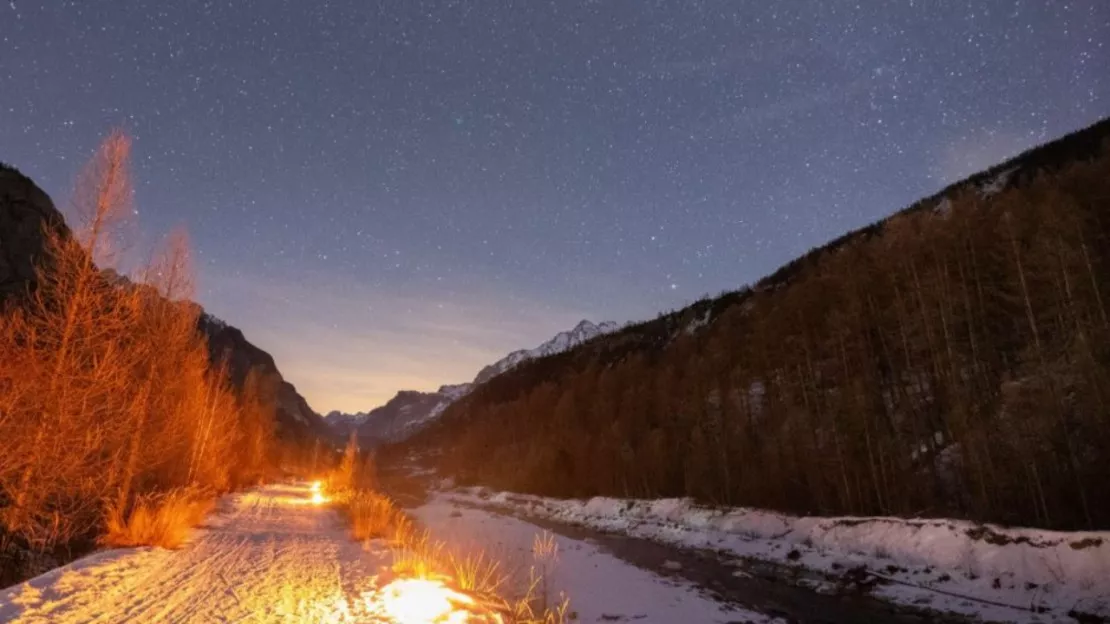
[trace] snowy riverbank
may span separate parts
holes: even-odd
[[[604,498],[561,500],[469,488],[449,491],[447,497],[462,504],[497,507],[534,517],[654,540],[686,547],[712,550],[741,560],[753,559],[817,571],[829,579],[829,584],[815,586],[816,591],[833,591],[838,578],[874,581],[873,594],[891,601],[972,616],[991,621],[1046,622],[1073,622],[1083,614],[1110,618],[1110,532],[1063,532],[1001,527],[956,520],[840,517],[797,517],[757,509],[704,507],[686,499],[635,500]]]
[[[627,563],[603,551],[596,544],[552,534],[558,553],[550,569],[544,570],[548,599],[556,603],[563,594],[569,599],[570,610],[578,622],[636,622],[641,624],[706,623],[735,623],[769,624],[782,621],[757,612],[718,602],[691,584],[660,576]],[[480,509],[460,508],[452,503],[449,496],[435,496],[409,511],[436,538],[465,553],[469,549],[502,562],[500,572],[516,579],[528,579],[536,536],[550,535],[541,528],[519,519]]]

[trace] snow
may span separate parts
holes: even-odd
[[[447,398],[452,401],[456,400],[469,393],[472,388],[472,384],[468,383],[459,383],[461,384],[445,385],[441,386],[438,390],[439,394],[443,395]]]
[[[934,209],[935,213],[942,216],[946,216],[951,213],[952,207],[952,202],[950,198],[946,196],[938,203]]]
[[[133,622],[214,622],[218,621],[343,622],[361,621],[367,608],[361,596],[378,588],[384,566],[391,562],[388,551],[378,546],[365,550],[350,540],[333,510],[309,504],[310,489],[303,485],[273,485],[223,499],[223,512],[209,519],[206,528],[198,529],[184,548],[174,551],[157,548],[119,549],[99,552],[15,586],[0,591],[0,621],[24,623]]]
[[[475,387],[529,360],[566,351],[598,336],[619,329],[620,325],[614,322],[604,322],[597,324],[584,320],[571,330],[562,332],[534,349],[526,349],[515,351],[493,364],[485,367],[478,373],[473,382],[443,385],[434,393],[416,393],[412,391],[401,391],[386,405],[364,413],[348,414],[333,412],[325,417],[341,434],[356,428],[360,430],[360,435],[391,442],[403,441],[427,426],[441,416],[452,404],[468,394]],[[432,397],[437,401],[426,409],[422,406],[414,411],[414,405],[400,407],[398,416],[391,416],[386,424],[380,411],[407,394],[418,394],[422,397]]]
[[[806,568],[834,576],[860,566],[891,581],[876,587],[875,594],[888,600],[999,621],[1072,622],[1066,613],[1070,610],[1110,617],[1110,532],[1059,532],[1031,529],[1012,529],[947,519],[913,520],[884,517],[798,517],[750,508],[709,508],[685,499],[644,500],[603,498],[564,500],[486,491],[478,487],[449,494],[460,503],[508,508],[531,516],[683,546],[727,552],[739,558],[750,558]]]
[[[558,333],[551,339],[533,349],[525,349],[514,351],[497,362],[482,369],[475,378],[473,384],[478,385],[510,370],[526,361],[543,357],[566,351],[590,340],[600,335],[618,330],[621,326],[617,323],[609,321],[595,324],[587,320],[583,320],[571,330]]]
[[[690,321],[682,331],[687,335],[692,335],[710,323],[712,310],[708,308],[703,315]]]
[[[1015,166],[1001,171],[989,180],[981,184],[979,188],[979,193],[980,197],[985,198],[989,197],[998,193],[1004,189],[1009,181],[1010,177],[1017,171],[1018,167]]]
[[[426,415],[411,420],[404,425],[404,432],[401,439],[406,438],[424,427],[429,423],[439,417],[450,405],[470,392],[474,385],[469,383],[452,384],[439,387],[437,393],[443,397]]]
[[[632,621],[643,624],[738,622],[773,622],[769,616],[723,604],[703,595],[691,584],[662,577],[617,559],[588,542],[554,535],[558,548],[558,559],[547,572],[550,583],[549,600],[556,603],[561,592],[569,598],[571,612],[575,612],[580,623]],[[479,548],[501,560],[506,569],[517,577],[527,579],[529,566],[533,564],[532,549],[534,537],[543,534],[543,529],[522,520],[471,507],[461,508],[452,503],[450,496],[434,495],[423,505],[409,512],[431,531],[433,537],[463,548]]]
[[[480,370],[473,382],[443,385],[434,393],[417,393],[424,397],[436,397],[436,402],[429,408],[414,409],[412,405],[401,407],[398,411],[401,418],[392,415],[387,423],[383,425],[381,410],[413,391],[401,391],[388,403],[368,412],[349,414],[336,411],[328,414],[325,418],[337,431],[344,434],[353,429],[359,429],[362,435],[383,441],[396,442],[403,441],[423,429],[442,415],[452,404],[468,394],[475,387],[529,360],[566,351],[600,335],[615,331],[622,326],[614,322],[604,322],[597,324],[584,320],[571,330],[562,332],[534,349],[524,349],[512,352],[500,360]]]
[[[223,498],[220,507],[180,550],[153,548],[104,550],[0,592],[0,621],[20,623],[152,622],[327,622],[336,623],[405,621],[387,617],[393,555],[380,541],[361,545],[351,540],[334,510],[311,504],[312,490],[307,484],[277,484]],[[559,555],[548,569],[548,593],[554,603],[564,591],[578,622],[636,621],[645,624],[736,622],[771,622],[768,616],[718,603],[687,583],[655,575],[605,553],[590,542],[556,536]],[[438,496],[412,513],[454,552],[478,550],[501,561],[501,570],[527,580],[533,540],[542,530],[527,522],[476,509],[458,510],[446,497]]]

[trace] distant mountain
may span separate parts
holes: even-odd
[[[619,329],[620,325],[614,322],[593,323],[584,319],[571,330],[559,333],[536,348],[517,350],[480,371],[473,382],[441,386],[436,392],[423,392],[407,390],[400,391],[386,404],[368,412],[350,414],[334,411],[327,415],[326,420],[339,435],[349,435],[349,431],[356,430],[358,436],[366,445],[403,440],[433,421],[453,403],[470,392],[473,388],[530,360],[556,354],[584,343],[596,337]]]
[[[364,422],[369,415],[369,412],[359,412],[350,414],[334,410],[323,416],[324,420],[331,429],[341,436],[347,436],[351,430],[355,429]]]
[[[620,325],[614,322],[603,322],[597,325],[587,320],[583,320],[571,330],[558,333],[550,340],[533,349],[518,350],[511,353],[497,362],[482,369],[475,378],[473,384],[481,384],[496,376],[504,373],[529,360],[559,353],[580,345],[596,337],[619,329]]]
[[[371,445],[402,440],[419,430],[437,417],[452,403],[470,390],[470,384],[441,386],[436,392],[401,391],[384,405],[370,411],[357,427],[357,435],[364,445]]]

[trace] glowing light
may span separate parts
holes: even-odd
[[[500,621],[499,616],[493,620],[474,620],[476,603],[472,597],[449,588],[440,581],[424,579],[399,579],[390,583],[374,594],[367,596],[367,600],[378,604],[389,619],[400,624],[462,624],[475,621]]]
[[[320,505],[330,500],[323,494],[323,485],[321,481],[317,480],[312,482],[310,485],[310,490],[312,494],[310,498],[310,503],[314,505]]]

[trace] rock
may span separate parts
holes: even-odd
[[[67,236],[71,235],[62,215],[55,207],[49,196],[32,181],[13,168],[0,164],[0,304],[33,291],[37,280],[36,267],[45,260],[46,232],[52,230]]]
[[[253,371],[259,376],[266,394],[271,394],[276,399],[276,432],[278,437],[287,441],[321,439],[338,446],[342,443],[319,414],[312,410],[293,385],[283,378],[271,355],[247,340],[242,331],[207,313],[201,313],[198,319],[198,330],[207,338],[211,360],[215,366],[226,366],[231,383],[237,387],[242,388],[249,373]]]

